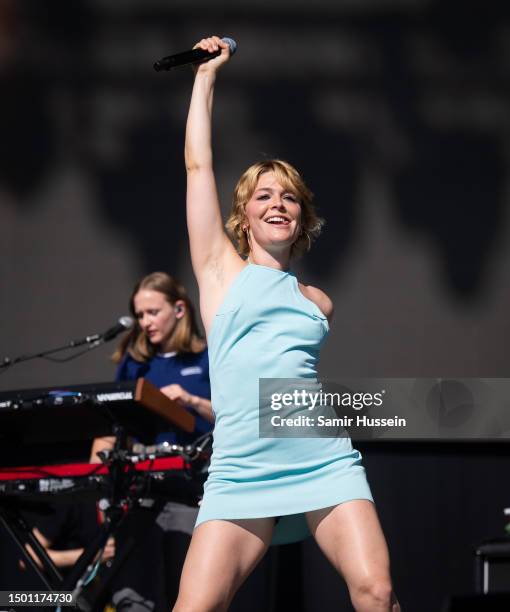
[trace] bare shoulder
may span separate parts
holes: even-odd
[[[316,304],[329,321],[331,321],[333,316],[334,308],[333,302],[325,292],[313,286],[299,283],[299,287],[304,296]]]

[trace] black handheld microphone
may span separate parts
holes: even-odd
[[[165,57],[155,62],[153,66],[156,71],[169,70],[176,67],[181,66],[205,62],[218,56],[221,54],[221,48],[212,53],[211,52],[199,48],[194,49],[177,54]],[[228,44],[231,56],[234,54],[237,48],[237,44],[232,38],[225,37],[221,40]]]

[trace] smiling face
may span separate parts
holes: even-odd
[[[158,346],[163,352],[167,347],[177,324],[178,319],[182,316],[184,306],[178,301],[175,305],[171,305],[164,294],[158,291],[146,289],[141,289],[135,295],[133,299],[134,312],[139,326],[146,335],[150,343]]]
[[[273,256],[278,255],[278,259],[300,255],[309,250],[314,240],[319,236],[324,220],[318,216],[313,203],[313,194],[307,186],[298,171],[286,161],[277,159],[267,159],[255,163],[246,169],[241,176],[234,190],[231,211],[225,226],[228,234],[233,240],[240,255],[247,258],[252,251],[261,249]],[[273,215],[283,217],[283,221],[279,219],[273,219],[271,225],[262,226],[260,220],[261,209],[264,218],[264,207],[274,206]],[[258,253],[262,258],[266,259],[262,253]],[[284,248],[291,252],[286,253]],[[268,228],[272,229],[270,234]]]
[[[301,206],[295,193],[284,187],[278,182],[273,172],[267,172],[260,175],[254,191],[247,203],[245,209],[246,221],[244,225],[248,229],[251,246],[255,243],[270,252],[280,251],[291,246],[297,239],[301,230],[300,224],[301,218]]]

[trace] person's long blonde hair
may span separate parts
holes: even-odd
[[[236,245],[241,256],[248,256],[250,251],[247,233],[243,229],[246,219],[245,206],[253,194],[259,179],[262,174],[269,172],[274,173],[276,179],[282,187],[295,195],[301,206],[301,231],[297,239],[292,246],[291,255],[298,255],[310,250],[313,241],[319,236],[324,220],[317,215],[313,202],[313,195],[296,169],[286,161],[275,159],[259,161],[248,168],[240,178],[234,192],[232,207],[230,215],[226,223],[226,230]]]
[[[117,347],[111,358],[115,363],[119,363],[127,351],[136,361],[145,362],[151,359],[158,351],[157,347],[151,343],[137,321],[134,305],[134,297],[141,290],[145,289],[160,292],[165,296],[170,305],[174,305],[177,301],[185,302],[184,315],[177,320],[171,339],[170,350],[180,353],[196,353],[202,351],[206,344],[199,332],[194,307],[183,285],[167,273],[163,272],[153,272],[140,280],[135,286],[131,295],[129,303],[130,311],[135,320],[135,324],[130,333],[124,336]]]

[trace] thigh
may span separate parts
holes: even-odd
[[[182,608],[188,610],[226,610],[236,591],[265,553],[271,541],[274,519],[266,518],[263,519],[237,520],[233,521],[221,520],[205,521],[194,530],[182,573],[178,600],[176,610]]]
[[[307,513],[307,520],[311,531],[319,547],[341,575],[345,578],[349,589],[356,588],[361,584],[379,579],[389,579],[389,558],[387,546],[379,521],[374,504],[367,500],[352,500],[331,508],[327,508]]]

